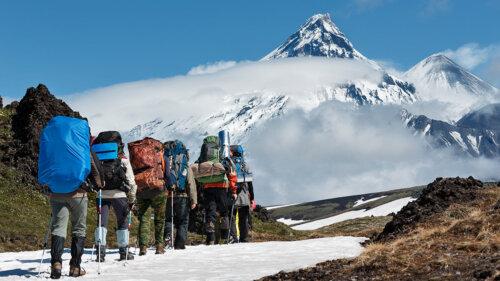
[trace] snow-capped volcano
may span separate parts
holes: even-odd
[[[160,116],[154,120],[135,127],[124,135],[126,140],[134,140],[148,136],[160,139],[170,139],[174,137],[199,141],[203,136],[214,134],[223,129],[230,130],[233,142],[245,142],[248,134],[252,129],[267,121],[283,114],[292,104],[307,111],[319,106],[322,102],[333,100],[344,102],[351,102],[358,105],[371,104],[399,104],[414,103],[417,99],[414,94],[415,88],[410,84],[388,74],[376,63],[368,59],[356,50],[348,39],[331,20],[329,14],[320,14],[312,17],[280,47],[267,56],[262,61],[252,63],[258,70],[252,71],[252,75],[273,70],[273,76],[267,75],[264,79],[269,81],[278,80],[284,81],[280,87],[254,84],[253,89],[235,90],[225,90],[224,101],[209,114],[194,114],[186,118],[168,119]],[[299,82],[305,76],[310,87],[297,95],[298,90],[288,86]],[[238,65],[230,69],[224,70],[224,74],[238,72]],[[290,69],[305,69],[299,73],[291,72]],[[233,83],[232,78],[226,78],[226,84]],[[218,89],[222,86],[211,86]],[[217,76],[217,72],[209,75]],[[290,58],[281,60],[276,58]],[[322,69],[327,64],[328,68]]]
[[[497,93],[497,89],[461,67],[443,54],[435,54],[421,61],[405,73],[403,78],[417,85],[417,94],[423,99],[436,99],[441,100],[443,91],[448,93],[484,96]]]
[[[317,14],[310,18],[306,22],[299,30],[289,37],[285,43],[267,55],[261,60],[266,60],[278,58],[310,56],[314,56],[346,58],[366,60],[366,58],[354,48],[352,44],[347,38],[331,20],[329,14]]]

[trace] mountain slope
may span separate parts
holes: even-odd
[[[474,157],[481,156],[492,158],[500,155],[500,131],[481,128],[467,127],[468,118],[464,120],[456,125],[451,124],[443,121],[431,119],[423,115],[415,115],[411,114],[404,109],[402,112],[402,118],[407,127],[412,128],[417,134],[428,137],[427,139],[430,146],[436,148],[453,148],[457,151]],[[471,113],[471,116],[478,116],[478,114]]]
[[[487,130],[500,131],[500,103],[496,103],[485,106],[476,111],[471,112],[467,114],[463,117],[457,122],[457,126],[461,127],[483,129]]]
[[[484,81],[467,71],[444,55],[440,54],[435,54],[421,61],[405,73],[403,78],[416,84],[418,93],[423,99],[430,98],[439,98],[443,91],[455,94],[464,94],[482,96],[497,93],[498,90]]]
[[[370,209],[404,198],[411,197],[416,197],[425,186],[418,186],[416,187],[392,190],[388,191],[357,195],[342,197],[328,199],[280,207],[272,207],[268,209],[271,217],[277,220],[283,218],[298,221],[298,220],[311,221],[332,217],[346,212]]]

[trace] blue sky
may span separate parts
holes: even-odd
[[[194,66],[224,61],[258,60],[281,44],[311,16],[317,13],[330,13],[334,22],[347,36],[358,50],[369,58],[382,61],[399,70],[405,70],[431,54],[444,51],[474,73],[498,87],[500,83],[500,39],[498,31],[500,24],[500,2],[495,0],[470,1],[432,0],[407,1],[403,0],[363,0],[329,1],[309,0],[265,1],[248,1],[1,1],[0,6],[0,96],[20,99],[28,87],[43,83],[58,97],[118,83],[186,74]]]

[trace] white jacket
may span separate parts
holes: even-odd
[[[136,200],[137,184],[136,186],[134,174],[129,160],[125,157],[124,156],[121,160],[122,165],[126,168],[126,174],[125,172],[126,180],[127,182],[130,187],[130,192],[129,190],[128,194],[123,191],[117,189],[109,190],[102,190],[102,198],[105,199],[124,198],[128,198],[128,202],[133,204]]]

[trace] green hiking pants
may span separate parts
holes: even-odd
[[[151,229],[150,220],[151,222],[151,217],[150,206],[154,211],[154,218],[155,240],[155,245],[163,245],[164,241],[163,240],[165,221],[165,213],[167,197],[165,193],[162,193],[152,198],[148,199],[137,198],[138,205],[139,225],[139,234],[138,232],[140,246],[149,246],[149,242]]]
[[[88,197],[74,198],[57,198],[51,197],[50,202],[53,219],[51,231],[53,236],[54,235],[66,238],[68,219],[71,219],[71,237],[86,237],[86,222],[88,201]]]

